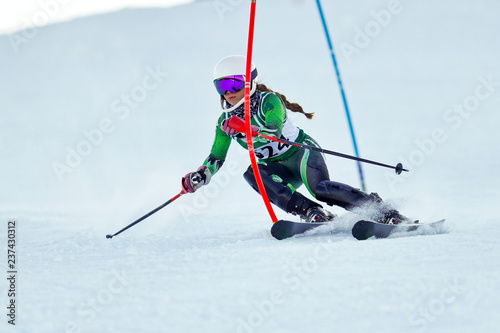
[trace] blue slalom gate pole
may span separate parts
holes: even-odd
[[[359,158],[359,153],[353,126],[349,110],[348,105],[341,78],[336,59],[333,47],[326,22],[321,5],[320,0],[316,0],[321,19],[325,33],[328,45],[331,55],[339,86],[347,118],[349,126],[354,148],[355,155]],[[361,185],[361,189],[366,192],[366,189],[362,167],[359,161],[357,163]]]

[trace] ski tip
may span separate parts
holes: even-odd
[[[271,235],[276,239],[278,240],[282,240],[291,237],[292,235],[287,232],[285,231],[287,230],[283,230],[283,225],[287,223],[283,221],[285,220],[278,220],[278,221],[274,223],[270,231],[271,231]]]
[[[357,222],[356,222],[351,230],[352,236],[358,240],[365,240],[373,236],[372,231],[370,227],[370,221],[367,221],[361,220]]]
[[[390,234],[394,232],[413,231],[421,227],[438,227],[444,223],[446,219],[443,219],[432,222],[404,223],[394,224],[385,224],[377,222],[366,220],[361,220],[355,223],[352,229],[352,236],[358,240],[364,240],[368,239],[372,237],[379,238],[387,238]]]
[[[292,237],[296,235],[305,233],[305,232],[320,226],[331,223],[329,222],[297,222],[285,220],[279,220],[274,223],[271,229],[271,234],[275,239],[281,240]]]

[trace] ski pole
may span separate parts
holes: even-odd
[[[252,131],[252,136],[259,136],[269,140],[288,145],[291,145],[317,151],[328,154],[344,158],[358,161],[388,168],[395,169],[396,174],[401,174],[403,170],[408,172],[408,170],[403,168],[403,164],[399,163],[395,166],[390,165],[370,160],[349,155],[320,148],[299,143],[284,139],[280,139],[260,133],[256,131]],[[239,118],[240,117],[235,116],[230,119],[228,126],[233,129],[240,132],[244,132],[244,121]]]
[[[142,221],[143,220],[152,215],[180,197],[182,195],[186,193],[187,192],[182,191],[181,192],[163,204],[148,213],[130,224],[124,228],[112,235],[110,234],[106,235],[106,238],[110,239]]]
[[[360,157],[357,144],[352,121],[348,105],[346,96],[341,78],[339,67],[336,58],[332,42],[330,36],[326,21],[320,0],[316,0],[325,35],[332,59],[337,79],[338,84],[343,102],[344,108],[346,115],[351,135],[354,150],[356,157]],[[364,177],[361,165],[358,160],[358,169],[361,185],[361,189],[366,192]]]

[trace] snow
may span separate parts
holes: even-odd
[[[209,151],[220,106],[210,78],[214,64],[224,55],[246,53],[249,6],[245,1],[202,1],[167,9],[129,9],[0,36],[0,153],[3,158],[0,179],[0,243],[4,249],[4,272],[7,277],[7,221],[17,219],[17,327],[7,324],[8,279],[0,283],[0,303],[4,310],[1,332],[400,332],[495,332],[498,326],[500,234],[497,224],[499,148],[500,67],[497,60],[500,3],[493,1],[392,1],[368,0],[361,2],[323,1],[326,19],[330,27],[362,157],[390,164],[401,162],[411,171],[398,177],[391,170],[364,164],[367,186],[398,207],[403,213],[428,221],[447,218],[446,228],[382,240],[356,241],[348,231],[357,218],[352,212],[342,216],[330,234],[319,233],[277,242],[268,234],[271,223],[262,201],[241,177],[249,163],[247,152],[233,145],[226,164],[210,185],[191,195],[187,195],[111,240],[105,238],[179,193],[181,176],[201,165]],[[325,148],[351,154],[352,144],[315,2],[291,0],[258,2],[254,54],[261,81],[316,114],[312,121],[293,114],[294,122],[306,130]],[[329,169],[334,180],[358,186],[355,162],[328,156]],[[278,218],[288,217],[277,209]]]

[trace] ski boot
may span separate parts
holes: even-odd
[[[381,214],[379,218],[378,217],[377,222],[385,224],[393,225],[402,223],[403,222],[408,223],[409,221],[410,220],[406,217],[400,214],[397,210],[393,209],[391,209],[386,212]]]
[[[381,206],[380,211],[375,219],[375,221],[380,223],[392,225],[403,223],[410,223],[410,219],[405,216],[401,214],[397,210],[392,208],[388,205],[384,203],[380,196],[377,193],[373,192],[369,194],[369,196],[372,202],[376,203]],[[418,220],[414,222],[418,224]]]
[[[337,216],[319,206],[313,206],[307,210],[305,217],[305,221],[308,222],[328,222],[334,219]]]

